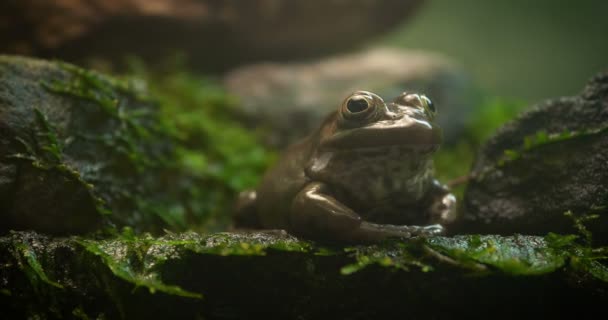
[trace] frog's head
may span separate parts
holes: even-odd
[[[365,91],[357,91],[348,96],[343,102],[332,119],[323,126],[319,147],[335,149],[352,149],[401,146],[428,151],[433,151],[437,149],[442,139],[441,129],[434,122],[436,112],[434,104],[426,96],[413,93],[403,93],[396,98],[391,103],[387,104],[380,97],[373,93]]]

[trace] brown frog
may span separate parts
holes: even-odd
[[[355,242],[375,242],[391,237],[405,237],[435,235],[443,232],[443,225],[453,222],[456,216],[455,197],[433,177],[432,153],[438,149],[442,139],[441,130],[434,122],[436,110],[430,99],[423,95],[403,93],[388,105],[378,96],[370,92],[357,91],[346,98],[337,111],[331,113],[316,132],[286,150],[274,168],[267,172],[256,190],[241,193],[234,219],[235,227],[285,229],[294,234],[313,239]]]

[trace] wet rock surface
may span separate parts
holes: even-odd
[[[312,319],[327,318],[370,319],[401,317],[405,314],[415,318],[478,318],[493,314],[500,318],[558,315],[569,310],[602,311],[606,297],[606,268],[584,255],[588,248],[578,246],[566,238],[552,238],[529,236],[474,236],[440,237],[404,242],[395,241],[373,246],[338,247],[302,241],[278,231],[274,232],[225,233],[204,236],[194,233],[172,234],[157,238],[124,234],[114,239],[96,240],[77,238],[53,238],[30,232],[14,232],[0,239],[0,305],[4,314],[16,318],[131,318],[190,318],[221,319],[251,317]]]
[[[265,125],[269,126],[268,144],[283,147],[315,130],[329,113],[336,110],[345,97],[357,90],[365,90],[374,92],[387,100],[397,96],[405,90],[428,95],[434,102],[438,109],[438,121],[444,132],[444,140],[448,143],[457,141],[466,121],[475,111],[476,104],[471,101],[470,92],[472,85],[465,72],[448,59],[440,55],[423,51],[378,48],[351,54],[336,56],[309,63],[265,63],[246,66],[229,72],[224,79],[228,91],[241,99],[239,105],[251,126]]]
[[[155,105],[129,83],[77,68],[70,65],[11,56],[0,56],[0,216],[2,233],[12,229],[32,229],[50,233],[69,234],[96,230],[111,222],[121,225],[128,224],[144,228],[161,223],[146,207],[152,205],[147,199],[157,191],[166,171],[158,170],[171,147],[170,139],[157,131],[158,122]]]
[[[602,73],[593,78],[579,96],[561,98],[541,103],[500,129],[483,147],[473,167],[474,176],[466,190],[463,228],[469,232],[543,234],[550,232],[572,232],[572,221],[563,213],[571,210],[575,215],[596,214],[601,216],[590,225],[597,240],[608,242],[608,145],[608,73]]]
[[[302,58],[341,51],[363,45],[367,40],[388,30],[411,15],[420,4],[421,0],[354,0],[350,1],[270,0],[241,1],[229,0],[218,1],[206,0],[103,0],[80,1],[64,0],[50,1],[28,0],[8,0],[0,3],[0,52],[27,54],[43,57],[56,57],[69,61],[79,61],[93,57],[121,61],[126,54],[135,54],[153,62],[177,51],[186,53],[193,58],[192,65],[204,70],[218,71],[250,61]]]

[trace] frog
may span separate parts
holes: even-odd
[[[355,91],[346,97],[334,112],[328,115],[317,130],[285,150],[279,157],[277,163],[264,174],[257,188],[241,192],[233,216],[233,227],[251,229],[282,229],[294,235],[310,239],[362,243],[373,243],[392,238],[428,237],[445,233],[446,227],[457,220],[456,199],[448,187],[435,180],[432,157],[442,143],[442,131],[435,121],[437,112],[435,104],[424,94],[403,92],[387,104],[380,96],[368,91]]]

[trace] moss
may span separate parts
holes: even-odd
[[[550,233],[545,237],[553,250],[560,253],[569,259],[569,264],[571,269],[581,273],[581,274],[593,277],[602,282],[608,282],[608,267],[601,262],[608,260],[608,247],[594,247],[592,234],[588,229],[586,224],[599,218],[599,215],[592,214],[576,215],[572,211],[568,211],[563,214],[572,219],[574,225],[580,235],[561,235]]]
[[[548,134],[546,131],[539,131],[533,135],[527,136],[524,138],[523,145],[518,149],[505,149],[502,158],[498,160],[497,165],[500,166],[504,166],[508,163],[519,159],[527,153],[549,144],[559,143],[565,141],[573,139],[583,138],[600,134],[608,131],[608,127],[599,127],[601,128],[590,129],[582,131],[566,131],[559,133]]]
[[[72,312],[72,314],[76,319],[87,320],[91,319],[91,317],[89,317],[83,309],[82,307],[77,307],[79,308],[75,308]],[[105,317],[101,316],[103,317],[98,317],[98,319],[105,319]]]
[[[106,241],[98,242],[90,240],[80,240],[76,242],[81,245],[89,252],[101,258],[103,262],[112,272],[115,276],[135,285],[137,287],[145,287],[152,293],[158,291],[173,295],[190,298],[202,298],[202,294],[187,291],[182,289],[178,286],[165,284],[158,279],[158,275],[152,272],[143,272],[140,270],[134,270],[133,265],[132,258],[136,258],[143,259],[142,252],[138,247],[142,245],[146,246],[149,245],[145,239],[141,242],[133,242],[129,243],[130,251],[122,252],[125,248],[116,244],[112,241]],[[131,252],[135,250],[138,252]]]
[[[27,162],[34,170],[26,164],[23,170],[29,173],[26,185],[32,185],[35,189],[49,192],[51,212],[60,217],[94,216],[96,210],[105,224],[83,222],[70,228],[69,232],[84,232],[100,226],[127,225],[135,226],[139,230],[157,231],[163,227],[185,228],[184,214],[176,218],[180,211],[171,209],[180,206],[181,200],[175,194],[166,194],[167,180],[178,181],[185,180],[184,174],[169,167],[175,157],[175,142],[162,126],[156,105],[143,89],[140,82],[118,79],[59,62],[50,63],[10,57],[3,62],[16,68],[15,79],[3,78],[17,92],[27,85],[27,90],[35,93],[31,101],[39,101],[37,106],[22,106],[21,102],[9,96],[9,103],[5,105],[19,112],[31,110],[32,124],[12,123],[16,134],[13,153],[8,158],[14,161]],[[65,233],[61,226],[44,226],[31,222],[35,226],[48,229],[58,233]],[[26,214],[33,217],[37,214],[26,209],[39,210],[39,206],[25,206]],[[54,180],[44,183],[35,180],[35,176],[44,176]],[[35,170],[53,170],[52,175]],[[25,220],[19,222],[26,228],[29,222]],[[61,213],[68,207],[72,212]],[[87,192],[90,200],[86,199]]]
[[[182,180],[174,196],[178,196],[182,203],[178,206],[160,206],[159,210],[165,211],[164,219],[178,225],[201,231],[222,231],[229,223],[231,207],[238,192],[255,186],[265,170],[275,157],[274,153],[261,145],[258,138],[260,134],[243,128],[239,122],[235,106],[239,102],[226,93],[222,87],[213,79],[189,73],[179,61],[170,65],[169,72],[152,72],[138,60],[132,59],[129,77],[146,80],[159,102],[161,127],[176,140],[173,161],[168,165],[186,174],[191,178]]]
[[[340,270],[341,275],[349,275],[362,270],[372,265],[376,265],[381,267],[385,267],[396,270],[410,271],[411,266],[425,272],[432,271],[433,267],[429,264],[423,262],[420,253],[415,253],[422,248],[421,243],[411,243],[389,242],[382,246],[370,246],[348,247],[344,249],[347,254],[355,259],[355,263],[345,265]]]
[[[146,123],[145,117],[150,116],[151,110],[133,108],[129,100],[152,103],[153,99],[138,86],[134,84],[136,80],[127,80],[103,76],[93,71],[79,68],[65,63],[57,62],[59,66],[72,76],[67,81],[55,79],[49,83],[45,83],[45,88],[52,92],[90,101],[99,107],[110,118],[118,122],[114,132],[110,132],[99,140],[113,149],[122,153],[130,161],[132,166],[141,172],[147,168],[160,165],[160,159],[151,159],[145,151],[139,146],[144,141],[154,138],[150,131],[157,131],[156,125]]]
[[[14,256],[18,262],[21,269],[26,275],[32,287],[40,287],[39,281],[56,288],[63,289],[64,286],[54,281],[50,280],[44,271],[33,249],[28,243],[20,242],[15,242],[14,247],[16,252]]]
[[[128,121],[128,118],[121,109],[119,92],[132,97],[139,101],[144,102],[153,101],[147,93],[137,81],[133,80],[113,78],[109,78],[94,71],[83,69],[57,60],[56,64],[62,69],[66,71],[73,76],[72,81],[66,82],[58,80],[53,80],[47,83],[43,83],[46,88],[51,91],[76,97],[94,102],[102,108],[109,115],[119,119],[123,118]]]
[[[481,182],[486,176],[499,169],[517,167],[525,163],[531,159],[535,161],[541,161],[548,166],[559,168],[565,166],[564,160],[557,158],[546,158],[542,156],[543,152],[543,148],[554,146],[560,143],[581,139],[581,143],[584,143],[587,138],[601,135],[608,132],[608,127],[601,127],[599,128],[582,131],[567,131],[560,133],[549,134],[545,131],[541,130],[534,134],[525,137],[520,147],[516,149],[508,149],[504,150],[502,156],[494,163],[486,166],[476,171],[471,173],[471,177]]]
[[[41,170],[54,170],[58,172],[66,178],[79,184],[87,191],[96,208],[97,212],[101,215],[109,215],[111,211],[107,208],[106,203],[95,190],[94,186],[83,178],[80,172],[64,161],[64,155],[63,151],[64,147],[58,138],[56,128],[51,124],[46,116],[38,108],[34,108],[36,122],[32,126],[36,133],[34,140],[34,146],[18,136],[15,140],[20,143],[25,151],[24,153],[18,153],[10,155],[6,158],[30,162],[29,163],[34,167]]]
[[[283,232],[222,233],[204,236],[193,232],[169,234],[159,238],[148,235],[138,235],[128,228],[114,239],[94,240],[75,237],[64,239],[41,238],[30,244],[32,255],[20,251],[18,256],[0,261],[0,281],[7,284],[5,298],[20,304],[32,293],[40,302],[35,312],[44,314],[50,299],[57,310],[80,310],[85,316],[104,313],[111,318],[126,318],[145,315],[152,304],[162,305],[161,309],[152,307],[152,317],[170,314],[186,316],[202,312],[213,319],[220,310],[258,310],[271,301],[284,307],[285,312],[304,312],[308,308],[314,311],[317,299],[333,297],[338,305],[343,303],[357,309],[359,295],[383,301],[426,299],[436,295],[438,286],[449,292],[464,292],[468,295],[484,294],[485,283],[496,291],[517,291],[532,284],[545,292],[569,296],[567,288],[546,291],[547,279],[554,279],[549,283],[560,284],[561,278],[590,276],[600,283],[606,283],[606,268],[600,262],[596,247],[595,258],[590,259],[589,252],[571,236],[483,236],[473,235],[419,239],[407,242],[396,240],[377,245],[342,247],[299,240]],[[38,280],[27,286],[17,286],[19,273],[27,274],[27,269],[20,269],[16,274],[11,259],[23,259],[34,256],[36,272],[29,272]],[[0,238],[0,251],[32,237],[29,233],[14,233],[11,239]],[[40,295],[36,293],[51,288],[52,294]],[[390,291],[374,292],[373,288],[385,288]],[[308,299],[314,304],[297,304]],[[73,253],[67,256],[61,253],[68,249]]]
[[[467,264],[473,261],[479,263],[508,274],[517,275],[536,275],[550,273],[564,266],[565,258],[562,254],[553,250],[549,250],[549,246],[544,238],[518,235],[506,237],[468,235],[449,238],[435,238],[429,240],[429,245],[434,249],[447,255],[456,261]]]

